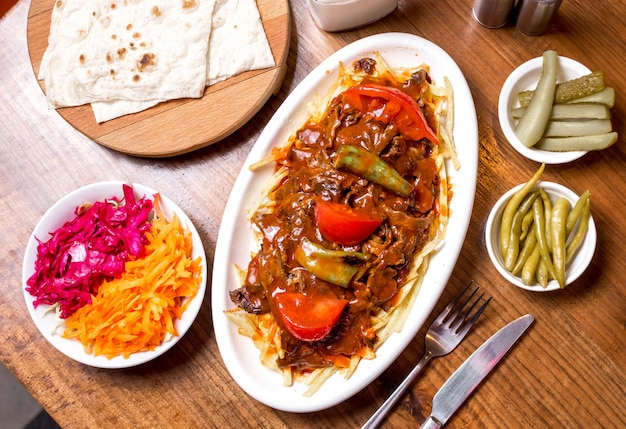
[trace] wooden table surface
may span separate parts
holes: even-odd
[[[3,242],[0,290],[0,361],[16,376],[62,427],[178,427],[353,428],[362,425],[423,354],[424,327],[396,362],[374,382],[353,397],[328,410],[304,415],[276,411],[248,397],[227,373],[215,341],[208,296],[194,325],[174,349],[150,363],[128,370],[95,369],[70,360],[53,348],[38,332],[25,307],[21,283],[22,259],[29,234],[43,213],[64,194],[91,182],[118,179],[146,184],[172,197],[190,216],[202,235],[210,266],[224,206],[238,171],[264,125],[297,84],[322,60],[341,47],[364,36],[389,31],[410,32],[429,39],[451,54],[466,76],[476,104],[479,127],[479,167],[475,204],[467,237],[449,283],[435,310],[439,310],[472,278],[495,298],[475,329],[454,353],[432,362],[383,426],[391,428],[415,427],[430,413],[431,399],[443,382],[473,350],[505,323],[528,312],[537,319],[530,331],[449,422],[449,427],[478,428],[553,427],[626,428],[626,269],[625,143],[626,45],[623,38],[625,6],[620,0],[589,1],[565,0],[547,33],[538,37],[526,36],[511,26],[495,30],[483,28],[472,18],[472,1],[400,0],[398,8],[386,19],[353,31],[331,34],[318,29],[301,0],[291,2],[292,26],[288,66],[282,87],[251,121],[225,140],[189,154],[165,159],[146,159],[124,155],[96,144],[73,129],[55,112],[49,110],[30,66],[26,38],[27,0],[22,0],[0,20],[0,160],[0,229]],[[539,165],[521,156],[507,143],[498,124],[497,99],[504,80],[515,67],[551,48],[592,68],[605,70],[608,83],[617,89],[617,102],[612,111],[614,128],[620,133],[620,141],[609,150],[589,154],[572,163],[548,166],[543,179],[560,183],[579,193],[588,188],[592,194],[592,211],[598,231],[598,247],[589,269],[566,290],[532,294],[504,282],[490,262],[485,248],[484,229],[489,210],[502,193],[527,179]]]

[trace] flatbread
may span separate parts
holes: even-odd
[[[45,80],[48,99],[53,108],[91,103],[96,121],[100,123],[128,114],[139,112],[169,99],[202,97],[205,87],[227,79],[246,71],[273,67],[275,63],[255,0],[168,0],[167,6],[159,5],[160,19],[154,19],[152,11],[156,4],[138,0],[127,0],[119,7],[101,0],[65,0],[56,5],[53,11],[48,48],[43,56],[39,78]],[[167,55],[168,73],[156,69],[161,63],[150,66],[150,81],[133,83],[138,60],[118,64],[121,70],[112,74],[108,55],[94,56],[91,67],[81,64],[76,70],[71,58],[80,56],[84,46],[96,46],[95,52],[117,52],[130,20],[135,20],[144,30],[139,33],[145,38],[151,37],[158,42],[160,57]],[[124,38],[124,42],[138,48],[132,36]],[[164,18],[164,12],[168,12],[169,18],[180,17],[176,23]],[[182,5],[189,5],[193,11],[184,11]],[[199,61],[200,53],[204,53],[204,62]],[[143,81],[145,69],[139,76]],[[206,18],[209,9],[211,18]]]
[[[215,0],[171,0],[164,2],[133,0],[114,1],[108,0],[62,0],[56,2],[52,13],[49,45],[42,59],[41,77],[45,80],[47,97],[53,107],[75,106],[98,101],[119,100],[142,101],[192,97],[197,98],[202,96],[206,85],[206,75],[208,44]]]
[[[273,67],[275,63],[262,23],[260,15],[255,0],[217,0],[213,17],[209,48],[207,75],[208,84],[211,85],[246,71]]]
[[[96,102],[92,102],[91,105],[96,122],[101,123],[129,114],[140,112],[156,105],[165,100],[165,99],[161,100],[137,101],[121,100],[117,100]]]
[[[207,85],[212,85],[247,71],[273,67],[275,63],[255,0],[217,0],[214,9],[211,26],[211,31],[207,56]],[[147,109],[165,100],[159,99],[143,102],[134,102],[121,100],[117,101],[92,103],[92,108],[97,122],[101,123],[127,114],[134,113]]]

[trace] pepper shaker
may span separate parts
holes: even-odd
[[[541,35],[546,31],[553,17],[563,0],[520,0],[518,7],[518,11],[516,21],[516,27],[522,32],[528,35]]]
[[[514,3],[514,0],[475,0],[474,2],[473,11],[474,17],[478,23],[488,28],[498,28],[504,26],[509,20]]]

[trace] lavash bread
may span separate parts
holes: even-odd
[[[154,106],[163,101],[168,101],[165,99],[154,99],[156,100],[141,101],[119,100],[92,102],[91,105],[96,122],[101,123],[129,114],[140,112]]]
[[[274,59],[266,36],[255,0],[217,0],[213,17],[209,48],[209,65],[207,69],[207,76],[208,84],[211,85],[246,71],[266,68],[274,66]]]
[[[206,60],[214,0],[171,0],[162,2],[139,0],[58,0],[52,11],[49,45],[42,59],[42,76],[45,82],[47,98],[53,107],[76,106],[96,101],[119,100],[146,101],[190,97],[202,97],[206,83]]]
[[[46,83],[46,94],[52,108],[71,106],[91,103],[96,121],[100,123],[128,114],[138,112],[170,99],[202,96],[206,86],[226,79],[246,71],[271,67],[275,64],[255,0],[168,0],[159,2],[140,0],[123,0],[113,8],[114,0],[59,0],[53,10],[48,49],[44,52],[39,75]],[[127,78],[131,79],[130,84],[120,78],[120,72],[111,73],[110,62],[111,56],[102,55],[91,63],[90,68],[84,64],[74,71],[71,62],[83,46],[96,46],[93,50],[97,52],[114,52],[127,46],[132,52],[144,48],[139,60],[116,64]],[[145,29],[137,32],[140,37],[134,37],[135,32],[130,32],[131,38],[124,37],[125,46],[120,37],[132,19],[141,24],[132,25]],[[137,67],[145,62],[146,66],[137,74]],[[152,15],[158,10],[158,20]]]

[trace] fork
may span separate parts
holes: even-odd
[[[374,429],[380,424],[402,396],[424,367],[432,358],[446,355],[453,351],[463,339],[477,320],[493,297],[487,298],[479,308],[470,316],[473,310],[484,296],[484,291],[470,304],[474,296],[478,293],[479,287],[476,287],[470,295],[462,301],[463,297],[473,283],[471,280],[456,297],[452,300],[432,323],[425,336],[425,352],[422,358],[390,396],[360,429]]]

